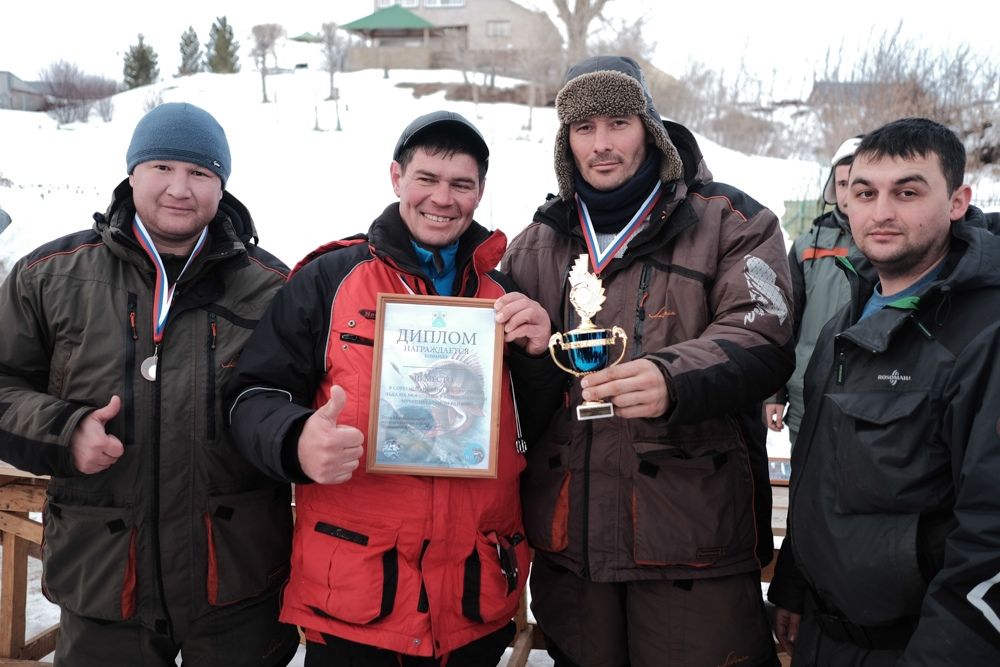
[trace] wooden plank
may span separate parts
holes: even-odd
[[[42,512],[46,495],[46,487],[32,484],[14,483],[0,486],[0,511]]]
[[[8,512],[0,511],[0,532],[8,533],[12,533],[24,539],[37,544],[41,544],[42,540],[43,530],[42,524],[25,517]]]
[[[9,464],[4,461],[0,460],[0,477],[16,477],[42,479],[48,479],[48,476],[39,476],[29,472],[18,469]]]
[[[55,651],[59,628],[58,623],[43,631],[27,641],[21,651],[20,658],[31,660],[37,660]]]
[[[0,619],[4,619],[0,624],[0,657],[18,657],[25,638],[25,615],[27,572],[27,562],[26,543],[12,533],[4,532],[2,538],[3,549],[0,558]]]
[[[26,660],[12,659],[8,659],[0,656],[0,667],[53,667],[53,663],[49,662],[39,662]]]
[[[509,667],[525,667],[532,648],[532,644],[533,626],[527,626],[525,629],[517,633],[512,644],[513,648],[510,656],[506,664]]]
[[[772,533],[776,536],[786,536],[788,507],[789,501],[789,488],[786,486],[780,486],[772,485],[772,510],[771,521]]]

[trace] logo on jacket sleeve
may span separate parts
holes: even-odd
[[[751,255],[746,255],[744,274],[748,287],[750,296],[756,306],[744,316],[744,324],[753,323],[758,315],[775,315],[781,325],[788,318],[788,307],[783,293],[777,285],[777,275],[771,267],[761,259]]]

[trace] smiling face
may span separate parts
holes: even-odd
[[[154,244],[160,253],[186,255],[191,249],[204,228],[214,219],[223,193],[221,179],[211,171],[192,163],[164,160],[155,160],[137,164],[129,178],[133,191],[133,201],[140,219],[152,238]]]
[[[874,158],[868,154],[856,156],[850,175],[849,216],[854,241],[875,267],[882,283],[882,294],[892,295],[914,283],[945,257],[949,247],[950,225],[964,216],[971,199],[971,189],[966,184],[949,191],[938,155],[932,154],[905,159],[896,157]]]
[[[471,225],[474,213],[482,197],[484,184],[479,179],[479,168],[474,158],[469,154],[458,152],[449,155],[445,152],[431,154],[422,147],[416,149],[405,168],[395,161],[391,165],[390,171],[393,188],[400,201],[400,214],[412,238],[426,247],[445,247],[455,242]]]
[[[623,116],[595,116],[569,124],[569,143],[576,167],[582,177],[597,190],[610,191],[622,185],[638,171],[646,156],[646,132],[642,121],[638,115]]]

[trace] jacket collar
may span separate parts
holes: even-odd
[[[951,225],[951,246],[938,279],[932,282],[918,295],[889,306],[861,321],[854,323],[838,335],[864,349],[879,353],[886,351],[892,339],[907,321],[911,321],[928,337],[932,335],[921,321],[920,315],[950,298],[952,294],[984,288],[1000,287],[1000,273],[995,268],[1000,265],[1000,238],[988,231],[984,214],[977,208],[971,206],[964,219]],[[851,321],[858,316],[864,303],[871,295],[875,285],[873,281],[860,290],[853,301]]]
[[[201,255],[190,272],[185,274],[184,282],[196,275],[208,264],[246,254],[247,245],[257,243],[257,233],[249,212],[245,205],[227,191],[224,191],[216,217],[209,225],[210,245]],[[132,223],[135,213],[131,186],[126,178],[115,188],[111,202],[105,214],[95,213],[94,231],[102,236],[113,253],[125,260],[146,267],[149,261],[133,236]]]

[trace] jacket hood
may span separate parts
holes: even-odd
[[[941,282],[951,289],[966,290],[1000,286],[1000,273],[997,269],[1000,265],[1000,238],[991,230],[987,216],[978,207],[970,206],[964,218],[952,224],[951,228],[952,240],[952,250],[946,262],[946,270]],[[954,268],[947,271],[949,265]]]
[[[216,216],[209,226],[214,251],[225,251],[227,245],[232,250],[245,250],[247,245],[258,245],[258,234],[249,211],[246,206],[228,191],[224,191]],[[135,211],[132,188],[127,177],[114,190],[111,203],[104,214],[94,213],[94,229],[96,233],[119,242],[124,238],[132,239],[131,225]]]

